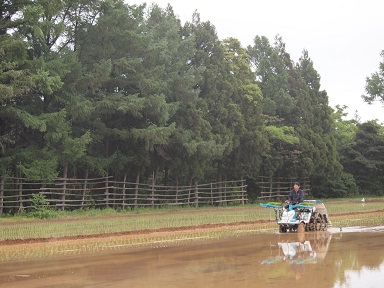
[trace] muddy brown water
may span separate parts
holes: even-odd
[[[384,287],[384,227],[372,229],[357,228],[353,229],[344,228],[341,233],[337,228],[330,232],[295,234],[260,234],[175,245],[170,244],[166,247],[127,248],[116,251],[108,250],[95,254],[59,257],[32,260],[4,261],[0,263],[0,287],[44,287],[215,287],[380,287]]]

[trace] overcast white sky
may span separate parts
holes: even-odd
[[[349,118],[352,118],[356,110],[363,121],[374,119],[384,122],[384,107],[378,102],[370,106],[361,99],[361,95],[365,93],[365,78],[378,70],[381,59],[380,53],[384,48],[384,0],[324,0],[320,1],[306,0],[247,0],[194,0],[190,1],[180,0],[161,0],[135,1],[125,0],[129,4],[149,3],[156,2],[160,7],[165,7],[170,4],[183,23],[190,20],[194,10],[198,11],[203,21],[209,20],[216,28],[220,39],[231,37],[239,39],[244,47],[253,44],[253,40],[256,35],[267,36],[272,44],[276,34],[280,34],[286,44],[286,49],[296,63],[303,49],[307,49],[316,69],[320,75],[322,88],[328,92],[330,106],[334,107],[338,104],[348,106]]]

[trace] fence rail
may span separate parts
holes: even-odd
[[[0,188],[0,216],[4,213],[12,213],[23,210],[29,211],[32,207],[31,198],[35,194],[43,194],[49,202],[51,208],[65,210],[69,210],[93,207],[97,208],[114,207],[112,208],[142,207],[153,206],[151,207],[176,205],[183,206],[219,205],[234,204],[244,204],[248,201],[247,196],[247,186],[244,180],[219,182],[204,184],[198,184],[197,181],[187,186],[161,186],[153,184],[148,184],[136,182],[116,181],[109,177],[89,179],[73,179],[57,178],[49,184],[43,181],[36,181],[30,182],[23,178],[7,177],[1,177]]]
[[[294,179],[275,178],[271,177],[261,177],[259,182],[257,182],[260,188],[260,194],[259,199],[283,199],[281,198],[287,199],[291,190],[292,190],[294,183],[298,180]],[[309,179],[303,179],[300,183],[300,188],[303,190],[304,194],[310,194],[311,189],[310,188],[310,183]]]

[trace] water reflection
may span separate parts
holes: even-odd
[[[371,287],[383,287],[384,285],[383,281],[384,263],[378,267],[373,269],[368,267],[363,266],[360,270],[349,270],[345,271],[345,277],[344,281],[336,281],[334,288],[342,288],[346,287],[350,288]]]
[[[324,232],[319,232],[303,234],[297,234],[293,237],[288,237],[287,239],[283,239],[275,245],[271,245],[271,247],[277,247],[276,256],[271,256],[261,262],[261,264],[273,264],[282,261],[288,262],[288,263],[293,265],[308,264],[315,264],[324,259],[326,255],[332,236],[333,235],[326,231]]]
[[[327,262],[332,266],[336,273],[335,278],[334,287],[384,287],[384,234],[382,229],[381,232],[371,233],[373,232],[362,233],[358,232],[354,233],[337,233],[338,237],[334,237],[335,241],[332,241],[329,253],[329,258]]]
[[[295,284],[302,285],[303,281],[315,281],[319,287],[383,287],[384,279],[384,234],[382,229],[378,229],[379,232],[362,232],[342,233],[342,232],[331,234],[327,232],[315,233],[308,233],[304,235],[291,235],[287,237],[279,237],[275,243],[270,243],[268,246],[270,253],[268,257],[260,261],[261,265],[270,267],[277,273],[285,273],[286,277],[297,280]]]

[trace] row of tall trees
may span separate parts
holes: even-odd
[[[319,196],[344,196],[360,192],[384,194],[379,182],[371,182],[372,186],[365,185],[371,170],[382,177],[382,162],[368,170],[359,164],[360,159],[347,156],[354,153],[377,160],[382,148],[383,128],[376,123],[361,124],[342,120],[343,108],[335,111],[329,107],[327,94],[320,86],[320,77],[306,50],[297,63],[292,60],[281,37],[277,36],[272,44],[266,37],[256,36],[253,45],[244,48],[236,38],[220,40],[212,23],[201,21],[197,12],[188,23],[182,24],[170,5],[164,9],[156,5],[129,5],[120,0],[13,0],[0,3],[0,174],[35,179],[52,179],[57,176],[82,178],[111,175],[119,179],[131,180],[155,178],[157,182],[189,183],[193,179],[204,181],[245,178],[256,179],[259,175],[302,178],[311,177],[313,193]],[[371,147],[374,133],[378,146],[368,153],[364,145]]]

